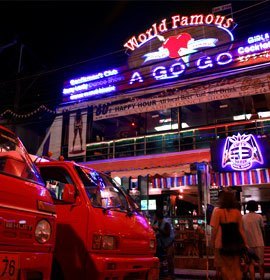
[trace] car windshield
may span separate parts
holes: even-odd
[[[127,194],[123,190],[113,179],[106,175],[85,167],[80,166],[76,166],[76,169],[83,183],[88,197],[93,207],[100,207],[105,209],[122,210],[132,211],[136,210],[137,206]]]
[[[4,130],[0,130],[0,173],[8,175],[17,177],[21,179],[33,181],[40,184],[44,185],[44,183],[25,148],[20,140],[12,134]]]

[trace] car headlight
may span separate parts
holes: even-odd
[[[116,249],[117,245],[117,239],[115,236],[107,235],[103,235],[95,234],[93,237],[92,249],[99,250],[112,250]]]
[[[42,219],[44,220],[41,220],[37,223],[35,231],[35,237],[38,242],[43,244],[44,243],[45,243],[50,239],[52,230],[51,227],[50,223],[46,220]]]

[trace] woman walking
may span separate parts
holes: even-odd
[[[226,280],[242,280],[242,274],[240,260],[240,256],[242,248],[246,246],[246,240],[243,228],[242,219],[241,213],[237,207],[237,201],[233,192],[227,191],[223,191],[219,197],[219,207],[215,208],[212,215],[210,224],[212,227],[212,243],[215,249],[215,263],[217,271],[220,271],[221,275],[221,279]]]

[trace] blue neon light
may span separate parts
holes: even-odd
[[[116,87],[114,86],[109,86],[104,88],[100,88],[90,91],[81,93],[72,95],[70,96],[70,100],[75,100],[80,99],[97,95],[99,95],[116,91]]]
[[[71,79],[69,82],[69,84],[73,86],[79,84],[88,82],[105,78],[111,76],[119,74],[117,69],[113,69],[111,70],[106,70],[102,72],[97,73],[86,76],[81,77],[76,79]]]
[[[270,37],[269,33],[264,33],[266,34],[257,35],[249,37],[247,41],[248,45],[242,46],[238,48],[238,52],[240,55],[244,55],[252,53],[265,51],[270,49]]]

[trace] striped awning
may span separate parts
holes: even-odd
[[[221,186],[231,186],[244,185],[265,184],[270,183],[270,169],[253,169],[253,170],[237,172],[214,173],[211,173],[211,185],[216,184],[214,185]]]
[[[186,175],[179,177],[152,177],[152,187],[155,188],[167,189],[176,187],[185,186],[190,186],[197,185],[198,183],[197,174],[189,174],[191,175]]]

